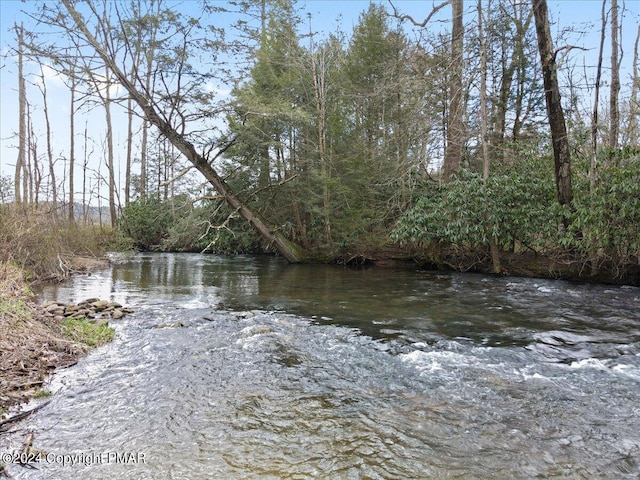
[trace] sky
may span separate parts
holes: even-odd
[[[17,155],[16,141],[18,104],[17,93],[17,69],[15,56],[10,53],[15,44],[15,35],[12,30],[14,23],[24,22],[27,29],[31,21],[25,12],[34,11],[35,1],[0,0],[0,176],[12,175]],[[591,67],[596,64],[599,41],[600,15],[602,4],[601,0],[548,0],[550,14],[553,22],[552,33],[557,38],[558,33],[569,26],[585,34],[580,36],[574,35],[570,40],[571,44],[588,50],[572,50],[572,55],[584,58],[576,58],[576,64]],[[339,29],[349,34],[357,23],[360,13],[368,7],[369,0],[308,0],[299,4],[312,15],[312,29],[322,35],[326,35]],[[68,145],[68,131],[69,95],[68,89],[52,69],[45,69],[49,104],[54,132],[54,158],[59,158],[56,167],[58,177],[64,174]],[[625,0],[626,11],[623,23],[623,36],[621,44],[624,54],[622,65],[623,83],[627,83],[630,76],[634,42],[640,17],[640,0]],[[440,0],[393,0],[399,12],[411,15],[417,20],[422,20]],[[96,172],[105,170],[100,160],[103,149],[103,130],[92,135],[92,163]],[[76,129],[79,135],[83,134],[85,126],[90,130],[101,123],[94,113],[81,117]],[[40,94],[35,86],[29,86],[30,101],[34,103],[34,118],[42,117],[41,108],[37,105]],[[443,28],[451,13],[446,7],[432,20],[433,28]],[[46,151],[43,122],[36,120],[35,130],[39,138],[38,147],[40,154]],[[476,1],[465,0],[465,21],[475,18]],[[123,127],[116,131],[116,145],[123,145],[126,134]],[[178,2],[180,10],[185,11],[198,4],[192,0]],[[606,38],[604,65],[609,65],[609,37]],[[116,123],[121,126],[126,125],[125,117],[122,113]],[[123,160],[124,146],[117,154],[116,162]],[[35,71],[35,63],[27,67],[31,73]],[[381,0],[377,3],[389,5],[388,1]]]

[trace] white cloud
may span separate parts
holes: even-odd
[[[65,87],[64,77],[58,72],[48,64],[44,64],[42,68],[41,72],[45,80],[49,86],[56,87]]]
[[[213,93],[217,96],[221,97],[225,97],[229,95],[231,92],[231,90],[227,88],[222,88],[218,87],[211,81],[207,81],[205,85],[205,88],[208,93]]]

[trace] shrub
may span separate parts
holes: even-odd
[[[143,250],[150,250],[161,244],[163,238],[166,236],[172,221],[171,210],[170,204],[161,200],[158,195],[149,195],[149,196],[138,199],[130,203],[123,209],[119,226],[124,235],[131,238],[136,248]]]
[[[74,256],[99,256],[112,244],[113,234],[112,229],[96,226],[85,226],[54,215],[53,213],[42,208],[38,210],[31,206],[17,208],[12,205],[0,205],[0,261],[11,262],[20,266],[35,279],[59,279],[67,277]]]
[[[398,222],[392,236],[395,241],[424,245],[434,241],[457,245],[467,250],[486,248],[491,237],[503,248],[517,244],[538,253],[564,253],[595,267],[605,264],[616,275],[631,265],[638,265],[640,258],[640,150],[634,154],[624,151],[624,158],[599,169],[600,180],[592,189],[586,175],[574,174],[574,200],[571,207],[561,207],[557,202],[553,175],[547,167],[552,162],[543,160],[522,160],[511,173],[498,171],[484,183],[480,174],[462,170],[456,180],[447,184],[427,186],[415,204]],[[568,225],[567,229],[561,228],[564,219]]]

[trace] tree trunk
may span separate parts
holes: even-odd
[[[15,167],[14,187],[15,201],[16,205],[22,203],[22,173],[25,162],[26,151],[27,147],[26,142],[27,138],[26,121],[26,87],[23,69],[23,50],[24,46],[23,37],[23,26],[18,27],[16,24],[15,29],[18,36],[18,77],[19,87],[18,91],[19,101],[19,137],[18,156]]]
[[[331,218],[329,182],[331,172],[328,163],[326,143],[326,120],[327,98],[326,71],[325,54],[322,50],[315,52],[313,42],[312,41],[310,54],[311,59],[313,86],[316,111],[316,122],[318,141],[318,151],[321,171],[323,194],[323,205],[325,229],[325,238],[328,245],[332,245],[331,230]]]
[[[132,100],[130,97],[127,102],[127,147],[126,154],[125,177],[125,197],[124,202],[126,207],[129,204],[131,196],[131,173],[132,157],[133,135],[133,109]]]
[[[451,100],[449,111],[446,148],[443,165],[444,170],[443,175],[446,182],[450,181],[454,175],[459,171],[460,167],[464,137],[463,112],[463,42],[464,36],[463,13],[463,0],[451,0],[453,21],[451,43],[451,73],[450,78]]]
[[[223,179],[202,155],[198,154],[193,144],[188,141],[165,120],[159,114],[146,96],[135,87],[115,62],[100,45],[88,29],[82,18],[73,6],[71,0],[61,0],[72,18],[78,29],[122,85],[140,107],[146,119],[158,129],[195,167],[218,192],[228,204],[252,225],[264,239],[273,244],[282,255],[291,263],[296,263],[318,259],[301,247],[288,240],[271,226],[256,213],[243,204]]]
[[[87,174],[89,157],[88,146],[88,122],[85,122],[84,137],[84,154],[82,174],[82,193],[83,215],[83,224],[87,225],[88,221],[88,217],[89,201],[87,201]]]
[[[633,69],[633,80],[630,101],[630,114],[628,140],[630,145],[638,145],[640,140],[638,119],[639,120],[640,115],[640,102],[638,98],[638,94],[640,90],[640,75],[638,61],[640,37],[640,26],[639,24],[634,46]]]
[[[107,153],[107,167],[109,176],[108,181],[108,191],[110,218],[111,226],[115,227],[117,223],[116,198],[115,187],[115,173],[114,158],[113,135],[111,112],[111,107],[110,88],[111,84],[108,66],[106,69],[105,76],[106,82],[105,93],[103,101],[105,110],[107,132],[106,130]]]
[[[612,0],[611,15],[611,77],[610,96],[609,100],[610,106],[610,127],[609,146],[613,149],[618,148],[619,129],[620,125],[619,114],[619,107],[618,100],[620,88],[620,75],[618,35],[618,21],[619,17],[618,12],[618,4],[617,0]]]
[[[76,82],[75,71],[72,70],[70,74],[71,80],[70,118],[70,143],[69,166],[69,196],[68,217],[70,222],[74,222],[74,175],[75,153],[75,98]]]
[[[557,76],[556,57],[553,47],[548,16],[548,10],[546,0],[532,0],[539,49],[541,60],[546,104],[552,139],[554,155],[554,168],[558,199],[560,205],[570,205],[572,200],[571,167],[570,151],[565,120],[561,100]]]
[[[55,175],[53,154],[51,140],[51,127],[49,115],[46,81],[43,70],[43,66],[41,63],[41,79],[42,85],[41,90],[43,97],[43,111],[45,119],[46,135],[47,154],[49,173],[49,179],[52,191],[52,196],[51,200],[52,204],[52,211],[56,216],[57,212],[57,188]]]
[[[607,21],[606,17],[605,8],[607,0],[603,0],[601,16],[602,22],[598,61],[595,84],[594,103],[592,115],[591,132],[592,155],[589,175],[591,192],[595,189],[597,177],[597,143],[598,117],[599,97],[603,55],[603,50],[606,32],[606,25]]]
[[[490,164],[488,138],[487,88],[487,39],[484,33],[483,24],[483,14],[482,1],[478,0],[477,6],[478,16],[478,36],[480,44],[481,54],[481,73],[480,99],[481,121],[481,138],[483,161],[483,188],[486,188],[486,183],[489,177],[490,171]],[[499,251],[495,237],[489,234],[489,245],[492,262],[493,272],[499,274],[502,270]],[[487,10],[490,10],[490,1]],[[488,227],[492,227],[487,222]]]

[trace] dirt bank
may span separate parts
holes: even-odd
[[[87,352],[91,347],[112,339],[112,333],[105,320],[96,323],[89,318],[78,317],[69,322],[69,316],[56,316],[36,304],[30,291],[23,270],[10,264],[0,262],[0,421],[11,406],[26,402],[35,396],[48,394],[43,388],[45,378],[57,368],[68,366],[76,362],[78,357]],[[68,273],[85,273],[108,265],[108,261],[99,258],[73,257],[64,263]]]
[[[56,368],[74,363],[78,356],[86,351],[87,347],[72,341],[62,334],[60,323],[44,317],[43,311],[33,302],[22,271],[16,267],[0,262],[0,414],[6,411],[8,407],[28,400],[41,391],[45,377]]]

